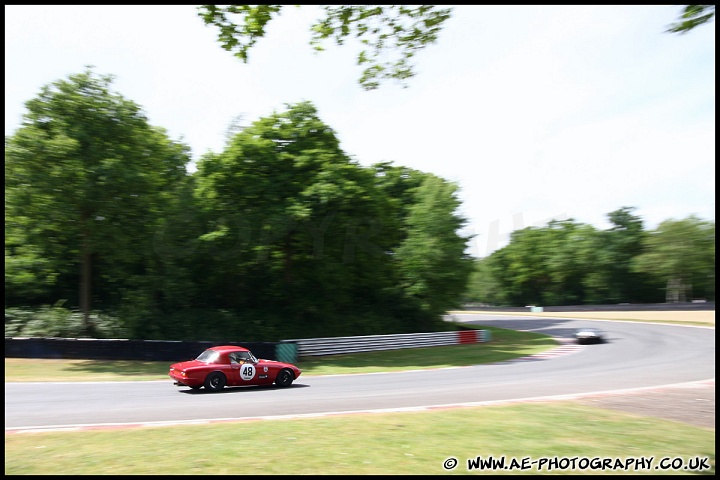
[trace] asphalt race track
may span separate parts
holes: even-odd
[[[593,393],[653,387],[715,379],[715,329],[711,328],[644,323],[531,317],[510,317],[487,314],[464,314],[453,317],[458,321],[543,333],[558,337],[567,346],[556,349],[555,353],[502,363],[432,370],[360,375],[302,376],[288,389],[250,387],[228,388],[216,394],[175,387],[171,380],[146,382],[42,383],[5,383],[5,431],[116,426],[146,424],[202,423],[220,421],[375,411],[413,410],[460,405],[479,405],[499,402],[528,400],[542,397],[569,398]],[[575,346],[570,339],[575,328],[594,325],[607,333],[608,341],[604,344]]]

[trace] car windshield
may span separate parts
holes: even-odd
[[[581,329],[577,330],[577,334],[580,335],[592,335],[597,336],[601,335],[601,334],[600,330],[593,328],[583,328],[585,329]]]
[[[219,356],[219,352],[216,351],[211,349],[207,349],[209,350],[206,350],[197,357],[196,360],[206,363],[213,363],[217,360]]]
[[[258,361],[251,352],[247,351],[241,351],[235,352],[230,354],[230,358],[232,363],[242,363],[246,362],[255,363]]]

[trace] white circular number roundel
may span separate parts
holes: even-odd
[[[246,364],[241,366],[240,373],[242,379],[247,381],[252,379],[255,375],[255,366],[251,364]]]

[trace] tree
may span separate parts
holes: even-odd
[[[446,326],[440,315],[460,301],[472,262],[464,254],[467,239],[456,233],[465,221],[455,213],[459,203],[456,197],[457,186],[435,176],[385,163],[364,168],[344,152],[334,131],[319,118],[316,108],[309,102],[300,102],[253,123],[235,135],[222,153],[204,155],[193,178],[197,182],[196,197],[207,230],[200,235],[194,258],[196,279],[202,277],[202,298],[213,306],[236,312],[244,318],[260,318],[282,337],[352,335],[422,331]]]
[[[359,84],[366,90],[377,89],[382,80],[394,79],[407,87],[406,80],[414,76],[414,67],[410,62],[416,53],[428,45],[435,43],[445,21],[450,17],[452,9],[429,5],[412,6],[398,5],[322,5],[325,16],[313,24],[310,44],[317,51],[325,50],[321,44],[328,39],[334,39],[339,46],[351,35],[358,39],[362,45],[356,64],[364,68]],[[218,40],[224,49],[233,52],[235,56],[247,63],[249,50],[265,33],[266,26],[275,15],[279,15],[283,5],[200,5],[198,13],[205,23],[218,28]],[[393,59],[393,54],[397,54],[398,58]]]
[[[357,64],[365,69],[358,81],[364,90],[378,89],[381,81],[394,79],[407,88],[407,80],[415,75],[414,66],[410,62],[418,51],[436,42],[439,34],[452,13],[452,7],[444,8],[433,5],[408,6],[404,5],[321,5],[325,15],[311,26],[310,44],[317,52],[325,50],[321,43],[331,38],[340,46],[351,36],[358,39],[362,46],[357,58]],[[249,51],[266,33],[266,26],[275,16],[280,15],[283,5],[200,5],[197,12],[206,25],[216,27],[218,31],[218,43],[247,64]],[[685,5],[677,21],[668,26],[666,33],[686,33],[714,18],[716,5]]]
[[[656,301],[651,279],[646,273],[633,271],[631,267],[634,259],[643,252],[643,243],[647,235],[644,229],[642,219],[633,214],[635,207],[622,207],[621,209],[611,212],[607,216],[613,226],[608,230],[599,233],[598,257],[595,269],[587,280],[590,287],[588,302],[593,303],[633,303],[652,302]]]
[[[23,125],[6,143],[5,155],[6,233],[6,257],[17,271],[22,259],[43,258],[47,262],[38,269],[47,269],[40,276],[51,276],[60,284],[79,279],[78,299],[88,330],[94,287],[102,277],[105,287],[98,290],[104,299],[111,298],[128,279],[142,272],[144,258],[152,253],[151,234],[164,203],[172,193],[172,187],[185,177],[185,164],[189,161],[188,148],[170,140],[164,130],[151,126],[136,104],[111,91],[113,76],[96,76],[90,66],[86,71],[44,87],[38,97],[27,102]]]
[[[518,306],[535,305],[566,305],[587,303],[588,298],[597,298],[598,292],[603,295],[608,276],[598,269],[599,261],[604,253],[601,248],[601,235],[590,225],[578,223],[571,219],[561,221],[551,220],[546,227],[530,227],[513,232],[509,244],[478,263],[472,279],[474,291],[467,292],[467,296],[478,301],[495,304],[509,304]]]
[[[542,299],[544,305],[576,305],[586,303],[587,285],[586,280],[597,268],[597,258],[599,242],[599,236],[597,231],[593,226],[579,223],[569,219],[561,221],[554,220],[550,222],[545,230],[545,267],[550,277],[550,284],[543,293]]]
[[[709,22],[715,16],[715,5],[685,5],[677,21],[670,25],[666,31],[666,33],[676,33],[685,34],[699,26]]]
[[[474,268],[468,280],[468,286],[463,298],[464,303],[478,303],[490,305],[503,305],[507,304],[507,300],[505,296],[505,292],[501,287],[496,275],[494,264],[499,257],[491,255],[483,258],[478,258],[474,260]]]
[[[597,266],[598,246],[598,233],[592,226],[578,223],[571,219],[550,221],[546,227],[530,227],[512,232],[510,243],[505,247],[493,253],[487,260],[484,271],[493,277],[493,283],[502,293],[495,293],[494,298],[507,300],[510,304],[519,306],[534,305],[567,305],[584,303],[592,284],[587,282]]]
[[[255,122],[237,134],[221,154],[205,156],[198,164],[196,194],[209,229],[200,238],[198,253],[203,259],[205,297],[213,304],[244,313],[262,311],[265,318],[282,319],[283,334],[339,333],[369,333],[391,327],[387,325],[374,325],[371,313],[377,314],[394,278],[387,252],[398,235],[388,230],[391,204],[382,191],[376,188],[374,171],[360,166],[342,151],[334,131],[319,119],[315,108],[310,102],[301,102]]]
[[[545,250],[545,233],[540,227],[526,227],[526,228],[512,232],[508,245],[494,252],[488,258],[493,259],[490,263],[491,271],[509,304],[522,306],[529,305],[543,305],[543,293],[551,283],[551,278],[545,266],[546,255]]]
[[[634,271],[650,273],[663,279],[666,283],[666,302],[685,302],[692,298],[694,293],[702,293],[707,298],[714,299],[715,280],[715,222],[706,222],[692,215],[682,220],[665,220],[644,240],[644,251],[634,259],[633,265]]]
[[[406,237],[396,251],[395,258],[401,273],[402,287],[408,296],[418,301],[423,309],[435,315],[443,314],[447,309],[458,305],[467,287],[467,282],[473,267],[472,259],[464,253],[469,239],[459,234],[459,230],[465,225],[466,220],[457,214],[460,203],[457,197],[457,185],[431,174],[425,174],[422,183],[413,192],[415,202],[409,207],[405,223]]]

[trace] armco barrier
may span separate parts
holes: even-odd
[[[266,359],[275,360],[275,342],[222,342],[198,341],[194,342],[149,340],[65,338],[19,338],[5,337],[5,358],[83,359],[92,360],[119,360],[164,361],[175,362],[193,359],[207,348],[220,344],[239,345],[250,349],[257,357]]]
[[[363,336],[333,337],[287,340],[287,342],[294,342],[297,346],[297,353],[299,357],[306,356],[315,356],[387,350],[462,344],[486,342],[490,341],[490,332],[485,330],[463,330],[456,331],[403,334],[375,335]]]

